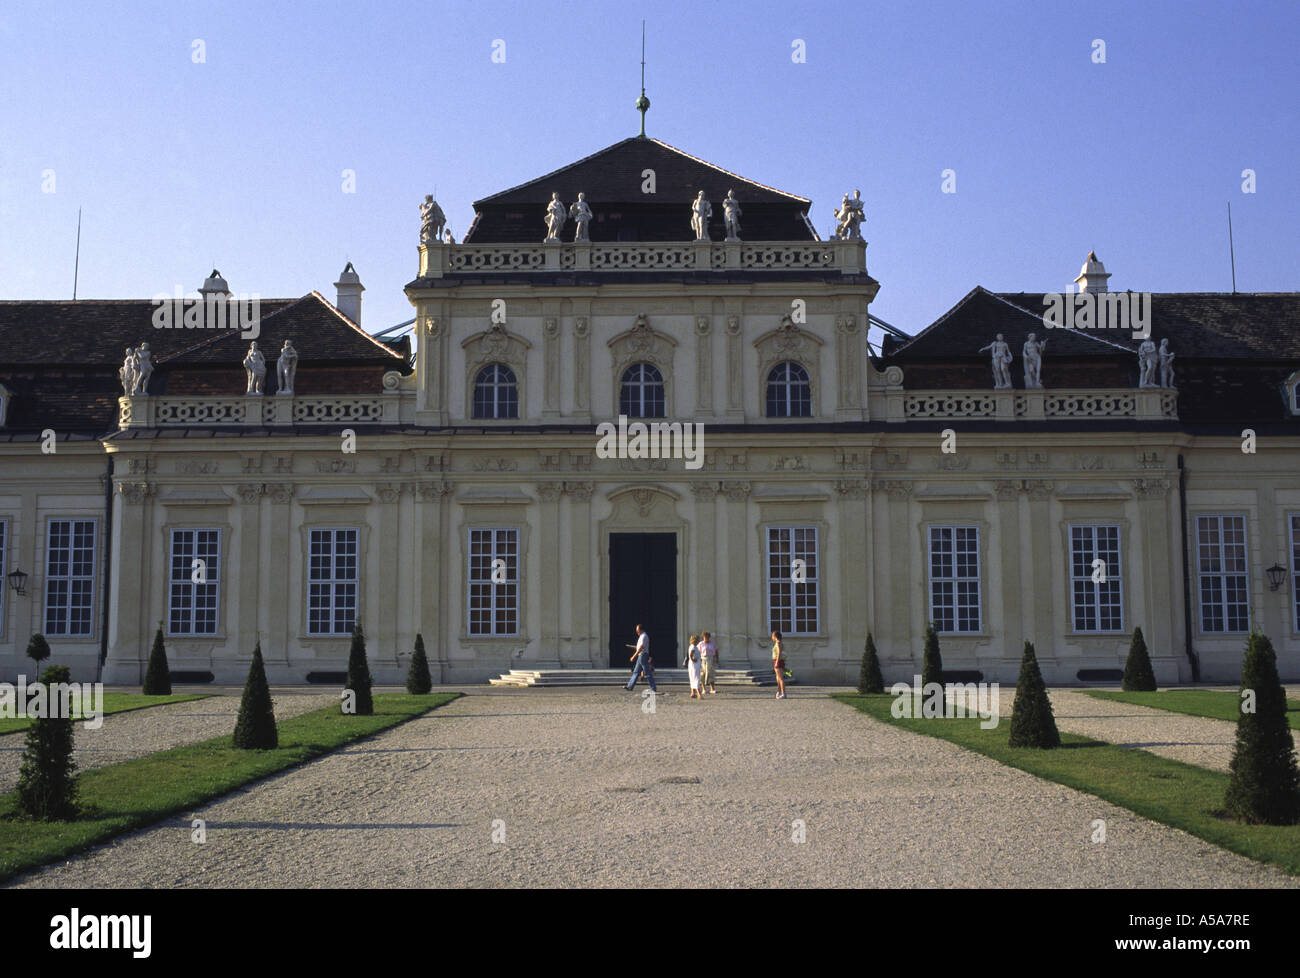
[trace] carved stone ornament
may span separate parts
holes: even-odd
[[[1165,497],[1170,490],[1171,482],[1167,479],[1138,479],[1133,481],[1134,490],[1139,498],[1148,499],[1157,499]]]
[[[452,487],[445,481],[425,481],[416,484],[415,490],[420,502],[435,502],[450,492]]]
[[[690,490],[697,499],[703,501],[713,501],[718,492],[718,488],[716,484],[712,483],[694,483],[690,486]]]
[[[942,454],[935,458],[936,469],[951,471],[966,470],[970,464],[970,455]]]
[[[277,363],[277,394],[289,396],[294,394],[294,386],[299,356],[290,339],[284,339]]]
[[[1008,469],[1014,469],[1018,467],[1018,458],[1015,452],[997,451],[995,454],[995,461],[999,468]]]
[[[155,466],[152,460],[146,457],[140,458],[131,458],[128,462],[127,470],[129,474],[135,475],[140,474],[147,474],[155,470]]]
[[[1021,489],[1021,483],[1017,481],[999,481],[995,483],[995,493],[998,499],[1003,500],[1015,500]]]
[[[907,498],[912,492],[913,484],[907,481],[893,480],[881,480],[877,483],[876,487],[883,491],[887,492],[891,498],[902,500]]]
[[[356,461],[353,459],[327,459],[327,460],[315,460],[315,468],[318,473],[336,474],[345,472],[350,473],[355,473],[356,469]]]
[[[219,464],[215,461],[205,461],[188,460],[178,463],[177,470],[180,474],[193,475],[208,475],[217,473],[219,469]]]
[[[497,472],[516,471],[518,462],[514,460],[501,457],[479,458],[473,461],[472,467],[475,472]]]
[[[702,336],[707,336],[711,330],[711,319],[707,316],[696,316],[695,329],[697,335]]]
[[[1031,500],[1036,500],[1040,501],[1048,499],[1052,496],[1055,487],[1053,482],[1049,481],[1035,480],[1026,480],[1023,485],[1023,491],[1028,495]]]
[[[423,470],[428,472],[443,471],[449,467],[447,463],[447,457],[443,454],[433,454],[424,456],[423,466]]]
[[[563,490],[562,484],[553,482],[542,482],[537,484],[537,490],[539,498],[544,502],[550,503],[558,500]]]
[[[781,456],[772,460],[772,469],[778,471],[806,471],[807,467],[804,457],[800,455],[792,456]]]
[[[423,330],[426,335],[431,338],[437,338],[441,332],[441,321],[436,317],[430,316],[426,316],[423,323]]]
[[[840,496],[848,498],[866,498],[870,491],[870,485],[867,480],[857,479],[855,480],[840,480],[835,483],[835,490]]]
[[[837,331],[844,334],[851,334],[855,332],[857,328],[857,320],[856,316],[846,315],[836,317],[835,324]]]
[[[576,317],[574,321],[574,334],[579,338],[585,338],[589,332],[589,321],[587,317]]]
[[[119,493],[127,503],[135,505],[141,504],[156,494],[157,488],[155,484],[147,482],[118,482],[117,487]]]
[[[403,487],[402,483],[385,483],[376,485],[376,493],[380,501],[384,503],[392,503],[397,501],[400,497]]]
[[[397,371],[387,371],[383,374],[381,382],[383,391],[396,391],[399,389],[402,377],[401,373]]]
[[[543,321],[543,330],[546,336],[553,338],[559,336],[559,321],[554,317],[546,317]]]
[[[248,474],[261,473],[263,469],[263,460],[257,456],[245,456],[241,458],[241,472]]]
[[[503,363],[508,364],[522,372],[531,343],[520,337],[509,332],[502,323],[494,323],[486,330],[465,339],[461,344],[465,351],[471,379],[484,366],[490,363]]]
[[[732,315],[727,317],[726,322],[726,331],[728,335],[735,336],[740,334],[741,330],[741,317]]]
[[[636,505],[639,515],[643,518],[648,517],[650,511],[653,507],[657,494],[653,490],[647,489],[638,489],[633,491],[632,496],[633,500]]]
[[[747,498],[751,491],[751,486],[749,482],[739,481],[723,481],[720,486],[721,490],[728,500],[732,502],[744,502]]]
[[[563,485],[563,492],[572,496],[576,502],[586,502],[590,500],[594,486],[593,482],[585,481],[578,482],[565,482]]]
[[[265,492],[273,504],[286,504],[291,501],[295,491],[294,485],[290,483],[273,483],[265,485]]]
[[[644,313],[637,315],[630,329],[612,338],[608,343],[615,366],[615,373],[620,374],[631,364],[637,362],[650,362],[659,367],[665,374],[665,381],[669,379],[673,355],[677,342],[674,338],[653,329],[650,325],[648,317]]]
[[[904,374],[902,368],[896,365],[890,365],[884,372],[884,376],[886,384],[891,387],[899,387],[903,385]]]
[[[241,484],[236,487],[237,495],[242,503],[249,504],[256,503],[264,492],[264,486],[260,484]]]

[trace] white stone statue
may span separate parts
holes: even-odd
[[[705,199],[704,191],[700,190],[692,204],[692,214],[691,225],[697,241],[709,241],[708,222],[712,216],[712,210],[710,202]]]
[[[242,364],[246,370],[247,386],[246,394],[264,394],[266,367],[264,355],[258,348],[256,341],[252,341]]]
[[[727,241],[740,241],[740,219],[742,212],[739,202],[735,198],[733,190],[729,190],[723,202]]]
[[[995,389],[1006,389],[1012,386],[1009,368],[1013,358],[1009,345],[1003,340],[1003,334],[999,333],[994,341],[977,352],[991,351],[991,362]]]
[[[137,357],[135,349],[131,347],[126,347],[123,364],[119,371],[119,377],[123,388],[124,396],[131,396],[135,391],[135,378],[137,362]]]
[[[1156,345],[1149,337],[1141,343],[1138,353],[1140,373],[1139,384],[1141,388],[1159,387],[1157,380],[1157,372],[1159,365],[1159,356]]]
[[[1166,388],[1174,388],[1174,373],[1173,362],[1175,355],[1168,347],[1168,339],[1164,338],[1160,342],[1158,353],[1160,372],[1160,386]]]
[[[294,391],[294,383],[298,361],[298,353],[289,339],[285,339],[277,363],[277,395],[292,395]]]
[[[593,216],[593,212],[585,200],[585,192],[579,192],[577,201],[569,207],[568,216],[574,220],[576,224],[574,242],[586,242],[590,240],[588,233],[588,224]]]
[[[558,194],[554,192],[546,210],[547,236],[543,243],[558,242],[567,216],[566,208],[558,198]]]
[[[153,371],[150,348],[148,343],[142,343],[136,352],[135,358],[134,381],[134,393],[138,395],[148,395],[147,387]]]
[[[1047,341],[1037,341],[1035,333],[1031,332],[1028,337],[1023,347],[1024,371],[1024,383],[1026,389],[1041,389],[1043,385],[1041,379],[1042,357]]]
[[[446,220],[445,214],[431,195],[426,195],[424,203],[420,205],[421,219],[421,226],[420,239],[421,243],[436,243],[442,235]]]
[[[833,213],[837,220],[835,234],[836,238],[843,240],[862,240],[860,226],[865,217],[865,211],[863,202],[860,196],[860,190],[855,190],[852,199],[847,194],[843,196],[841,207]]]

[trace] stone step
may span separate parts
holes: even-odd
[[[600,686],[626,685],[631,674],[631,670],[615,669],[559,669],[527,670],[513,669],[489,681],[490,685],[515,687]],[[774,675],[768,670],[749,669],[745,670],[719,669],[715,675],[715,685],[734,686],[775,686]],[[681,668],[655,669],[656,684],[673,685],[690,685],[687,670]]]

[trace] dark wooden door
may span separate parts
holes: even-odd
[[[625,646],[636,643],[635,625],[641,624],[649,634],[653,663],[661,669],[678,666],[676,558],[676,535],[672,533],[612,533],[610,537],[610,668],[631,668],[629,657],[634,653]]]

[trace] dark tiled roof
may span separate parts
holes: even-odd
[[[1175,358],[1175,385],[1179,392],[1179,417],[1189,423],[1274,421],[1300,425],[1288,415],[1281,384],[1300,364],[1300,293],[1238,294],[1204,293],[1154,293],[1151,299],[1151,336],[1156,342],[1167,337]],[[1048,329],[1040,317],[1047,308],[1042,293],[996,293],[977,287],[941,318],[911,339],[890,347],[878,365],[899,364],[905,371],[904,384],[911,389],[938,387],[979,389],[991,387],[989,354],[977,352],[1000,332],[1013,351],[1012,379],[1018,388],[1022,378],[1022,346],[1030,330],[1049,342],[1044,354],[1043,379],[1047,387],[1138,386],[1137,350],[1140,343],[1127,329],[1078,330]]]
[[[683,241],[692,239],[690,203],[701,189],[712,205],[711,238],[721,240],[726,236],[722,202],[728,190],[734,190],[742,208],[741,227],[744,240],[816,240],[816,235],[803,216],[812,204],[808,199],[776,190],[703,161],[656,139],[633,137],[619,142],[553,172],[475,202],[476,219],[465,239],[466,244],[540,242],[545,235],[545,208],[553,192],[568,206],[583,192],[595,215],[588,228],[592,241]],[[655,194],[642,191],[646,169],[654,170]],[[564,229],[572,236],[572,221]]]
[[[62,434],[71,431],[101,433],[116,426],[120,386],[118,374],[126,347],[149,342],[156,368],[149,387],[152,393],[181,392],[238,393],[243,391],[242,359],[248,343],[237,331],[154,327],[155,304],[148,300],[83,300],[79,301],[0,301],[0,381],[14,393],[5,429],[12,431],[39,430],[49,426]],[[261,299],[258,342],[268,361],[268,391],[274,391],[274,360],[285,338],[292,339],[300,354],[298,388],[304,393],[367,393],[377,391],[384,370],[410,371],[407,359],[364,332],[315,292],[298,299]]]

